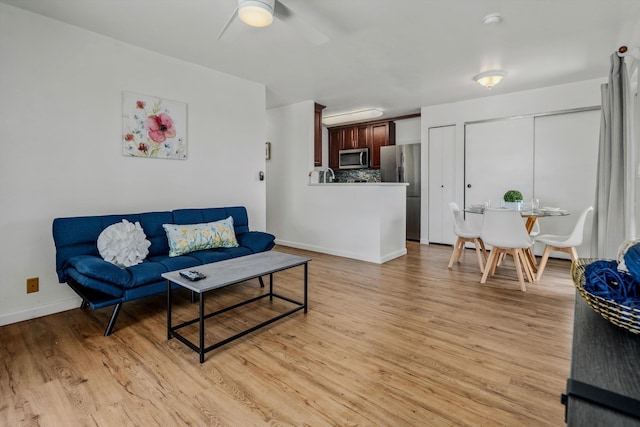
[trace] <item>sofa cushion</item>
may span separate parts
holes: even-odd
[[[202,264],[206,264],[250,254],[253,253],[247,248],[238,247],[234,248],[220,248],[208,250],[193,252],[188,255],[198,259]]]
[[[249,231],[247,211],[245,207],[237,206],[238,207],[215,208],[196,209],[198,208],[173,210],[173,219],[175,224],[191,224],[218,221],[231,216],[233,217],[235,233],[237,234]]]
[[[214,222],[195,224],[164,224],[163,226],[166,232],[169,244],[169,256],[177,256],[196,251],[221,247],[237,247],[238,245],[233,226],[233,219],[230,215],[228,218]]]
[[[166,271],[171,271],[193,267],[201,264],[200,260],[192,256],[193,254],[184,255],[177,257],[171,257],[165,254],[147,258],[147,261],[158,263],[163,265],[166,269]]]
[[[151,244],[149,248],[149,256],[156,255],[167,254],[169,251],[167,239],[163,224],[173,222],[173,216],[171,212],[152,212],[148,213],[139,214],[139,221],[147,237]]]

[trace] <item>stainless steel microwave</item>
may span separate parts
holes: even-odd
[[[367,168],[369,165],[369,152],[368,148],[362,148],[358,149],[340,150],[339,153],[339,169],[354,169]]]

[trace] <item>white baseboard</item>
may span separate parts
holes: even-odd
[[[401,250],[388,254],[382,257],[381,258],[381,263],[384,263],[393,259],[403,256],[407,254],[407,250],[406,247]]]
[[[31,308],[26,310],[0,315],[0,326],[6,325],[32,319],[69,310],[79,307],[82,301],[80,297],[72,297],[57,301],[55,303],[47,304]]]
[[[369,256],[357,253],[312,245],[297,242],[287,241],[276,239],[275,242],[279,245],[317,252],[354,259],[380,264],[401,256],[406,255],[407,251],[406,248],[393,253],[387,254],[382,257]]]

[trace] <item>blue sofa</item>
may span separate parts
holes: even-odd
[[[162,273],[270,250],[274,247],[275,237],[268,233],[249,230],[247,213],[245,207],[225,207],[223,208],[183,209],[171,211],[132,214],[55,218],[52,229],[56,252],[56,270],[60,283],[67,283],[83,300],[82,306],[94,309],[115,305],[114,309],[104,335],[109,335],[112,331],[119,312],[124,302],[166,292],[168,282],[161,277]],[[232,248],[221,248],[202,250],[170,258],[168,240],[162,224],[197,224],[222,220],[233,216],[234,229],[239,246]],[[132,223],[139,222],[151,244],[148,255],[142,263],[126,268],[122,268],[103,260],[97,248],[98,237],[105,228],[124,219]]]

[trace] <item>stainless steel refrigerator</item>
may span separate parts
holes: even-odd
[[[410,184],[407,188],[406,219],[406,239],[420,241],[421,172],[421,154],[420,152],[421,144],[411,144],[392,146],[384,146],[380,148],[380,155],[381,163],[380,170],[382,182],[406,182]]]

